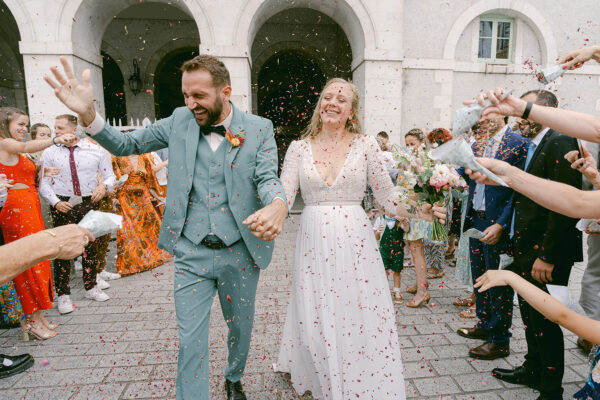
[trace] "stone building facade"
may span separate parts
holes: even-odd
[[[501,86],[513,89],[517,93],[542,86],[534,79],[534,70],[553,64],[561,54],[584,45],[600,43],[600,5],[594,0],[409,0],[6,0],[0,2],[0,105],[14,105],[27,109],[33,122],[51,122],[54,116],[65,111],[42,78],[63,54],[73,64],[77,75],[90,68],[99,110],[110,118],[158,118],[169,115],[171,109],[182,103],[177,68],[181,61],[201,52],[218,56],[227,64],[232,76],[233,102],[241,109],[269,116],[279,128],[279,141],[282,145],[297,137],[313,108],[318,92],[326,80],[337,75],[352,79],[361,92],[364,128],[370,135],[385,129],[398,144],[409,128],[451,127],[453,110],[481,90]],[[549,88],[556,91],[564,107],[590,113],[600,112],[600,66],[592,64],[568,73]]]

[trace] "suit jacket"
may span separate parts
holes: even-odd
[[[536,257],[554,265],[553,278],[552,284],[567,285],[571,268],[574,262],[581,261],[583,257],[581,232],[575,228],[577,220],[551,211],[543,207],[521,194],[515,192],[514,199],[515,214],[514,233],[514,251],[515,263],[521,270],[525,277],[530,278],[531,268]],[[536,149],[526,171],[536,176],[571,185],[577,188],[581,188],[582,182],[581,174],[576,170],[572,169],[569,162],[563,158],[567,152],[578,149],[576,139],[561,134],[553,130],[549,130]]]
[[[485,185],[485,205],[486,215],[492,224],[497,223],[504,227],[502,241],[506,241],[510,229],[510,225],[512,214],[512,199],[514,191],[507,187],[489,185]],[[504,134],[497,150],[494,158],[505,161],[510,164],[522,168],[526,157],[529,140],[513,132],[508,128]],[[464,229],[465,230],[473,227],[473,219],[470,213],[473,208],[473,202],[476,185],[476,181],[470,180],[467,175],[467,180],[469,184],[469,192]],[[474,154],[477,154],[479,150],[477,142],[473,146]]]
[[[242,222],[246,218],[255,211],[272,202],[276,196],[285,200],[285,195],[277,174],[278,164],[276,143],[271,121],[254,115],[245,113],[233,107],[233,115],[230,129],[234,134],[245,133],[245,141],[241,146],[229,148],[227,155],[224,172],[229,205],[242,237],[257,266],[264,268],[268,265],[271,259],[274,243],[257,239]],[[192,186],[198,145],[201,135],[199,127],[191,111],[185,107],[175,109],[171,116],[143,129],[124,134],[112,127],[107,123],[102,131],[93,138],[114,155],[121,156],[132,154],[142,154],[168,147],[169,151],[169,173],[165,208],[158,246],[172,253],[174,246],[180,237],[186,219],[190,193]]]

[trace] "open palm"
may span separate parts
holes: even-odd
[[[52,87],[57,98],[68,108],[79,115],[84,115],[93,111],[94,107],[93,88],[90,81],[90,72],[87,68],[82,74],[82,83],[79,82],[75,76],[71,67],[64,57],[59,57],[67,78],[59,71],[57,67],[50,67],[51,71],[56,79],[56,81],[45,75],[44,80]]]

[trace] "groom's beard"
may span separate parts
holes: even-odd
[[[536,137],[542,130],[543,129],[543,125],[533,122],[531,122],[528,124],[521,125],[521,135],[528,138],[532,139]]]
[[[202,127],[210,126],[215,125],[220,118],[223,110],[223,101],[219,98],[217,98],[210,108],[206,108],[198,106],[194,110],[194,112],[199,111],[207,111],[207,116],[206,120],[202,121],[197,118],[196,119],[197,124]]]

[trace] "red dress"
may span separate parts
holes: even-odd
[[[35,184],[36,167],[33,162],[23,155],[19,155],[19,162],[13,166],[7,166],[0,163],[0,173],[5,175],[15,184],[19,182],[30,187],[25,189],[9,189],[6,202],[0,213],[0,224],[6,244],[45,229],[38,193]],[[20,274],[14,278],[14,285],[20,300],[24,313],[29,314],[38,310],[52,309],[53,291],[50,261],[43,261]]]

